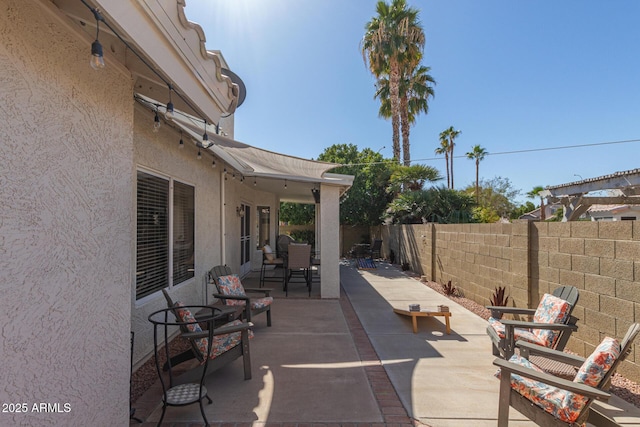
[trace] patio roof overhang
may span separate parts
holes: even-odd
[[[167,103],[170,97],[169,82],[174,92],[171,97],[175,108],[206,120],[210,123],[219,123],[221,116],[233,113],[244,95],[241,91],[245,87],[228,68],[220,52],[207,50],[205,46],[206,39],[201,26],[187,20],[184,12],[185,0],[138,0],[134,2],[127,0],[83,0],[92,7],[98,9],[105,22],[100,24],[99,40],[102,45],[107,66],[115,66],[132,75],[135,92]],[[51,0],[42,2],[58,8],[61,14],[76,24],[73,29],[87,41],[87,62],[90,54],[89,47],[96,37],[96,20],[91,10],[80,0]]]
[[[341,195],[351,187],[354,177],[349,175],[330,173],[328,171],[341,165],[334,163],[316,161],[282,154],[262,149],[216,134],[215,126],[210,125],[206,126],[209,143],[208,147],[203,146],[204,123],[195,117],[181,112],[168,124],[182,131],[185,142],[189,140],[203,150],[210,153],[225,164],[228,172],[228,179],[244,179],[244,183],[259,190],[274,193],[282,201],[301,203],[315,203],[311,189],[320,189],[320,185],[339,186]],[[138,94],[136,96],[140,104],[150,110],[157,101]]]

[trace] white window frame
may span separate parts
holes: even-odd
[[[165,180],[169,183],[168,193],[168,217],[167,221],[168,225],[168,274],[167,283],[161,288],[156,291],[137,300],[137,281],[134,276],[134,286],[136,297],[135,304],[137,307],[143,305],[149,301],[155,299],[160,291],[164,288],[179,288],[195,281],[195,270],[192,276],[177,284],[173,285],[174,270],[173,266],[174,248],[174,184],[175,182],[192,187],[194,195],[194,210],[193,214],[194,232],[193,240],[194,250],[194,262],[195,260],[195,252],[196,226],[195,222],[196,188],[194,184],[183,180],[142,167],[136,168],[136,198],[135,209],[136,215],[135,220],[136,230],[135,234],[136,238],[135,244],[134,271],[137,271],[137,255],[138,251],[137,236],[137,227],[138,223],[137,212],[137,195],[138,191],[137,178],[139,172]]]

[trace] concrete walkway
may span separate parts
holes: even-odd
[[[486,321],[388,264],[380,263],[375,270],[359,270],[346,261],[341,267],[342,294],[340,300],[321,300],[317,283],[310,299],[304,286],[294,287],[286,299],[276,283],[274,289],[273,327],[267,327],[264,315],[253,318],[255,337],[251,342],[252,380],[244,381],[241,360],[236,361],[208,376],[207,387],[214,402],[204,408],[211,425],[219,427],[245,427],[249,425],[263,427],[340,427],[408,427],[425,425],[434,427],[493,426],[497,425],[498,387],[489,340],[485,333]],[[413,334],[410,318],[393,313],[392,308],[405,308],[411,303],[418,303],[424,308],[448,305],[452,314],[450,336],[445,333],[444,318],[418,318],[418,333]],[[144,427],[158,424],[161,408],[161,389],[158,383],[135,403],[136,416],[142,418]],[[163,424],[177,427],[203,425],[198,405],[168,408]],[[640,410],[615,397],[611,400],[616,407],[625,409],[616,419],[626,426],[640,426]],[[512,409],[510,425],[516,427],[534,426]],[[242,279],[246,287],[257,287],[256,277]]]

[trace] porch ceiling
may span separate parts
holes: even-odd
[[[310,160],[278,153],[262,149],[216,134],[215,126],[207,125],[207,132],[210,146],[205,148],[202,144],[202,137],[204,133],[204,122],[181,112],[168,124],[182,131],[184,142],[189,142],[212,154],[217,161],[218,167],[227,169],[227,180],[242,180],[245,185],[254,187],[258,190],[273,193],[282,201],[301,203],[315,203],[311,189],[319,189],[321,184],[341,187],[341,195],[352,185],[354,176],[327,172],[340,164]],[[156,101],[137,94],[140,105],[150,110]]]

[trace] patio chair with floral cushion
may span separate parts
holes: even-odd
[[[555,290],[553,294],[544,294],[536,310],[511,307],[500,307],[494,306],[486,307],[491,310],[492,314],[488,321],[487,333],[491,339],[493,345],[492,350],[494,355],[508,359],[513,355],[516,340],[524,340],[542,346],[559,350],[563,350],[572,332],[577,330],[576,323],[578,319],[571,314],[578,300],[579,296],[577,288],[570,286],[564,286]],[[532,322],[525,321],[501,319],[502,314],[533,315]]]
[[[267,320],[267,326],[271,327],[271,307],[274,299],[270,295],[271,289],[265,288],[244,288],[237,274],[229,274],[231,275],[219,276],[215,284],[218,292],[213,294],[213,296],[220,299],[224,304],[232,306],[240,306],[244,307],[244,311],[243,318],[250,323],[255,315],[265,312]],[[255,298],[249,297],[247,293],[255,293],[262,294],[264,297]]]
[[[540,426],[569,426],[574,427],[581,426],[603,416],[591,408],[594,399],[606,400],[611,396],[608,392],[611,377],[619,365],[631,350],[632,343],[640,330],[640,324],[634,323],[629,328],[622,342],[607,336],[586,359],[563,352],[529,344],[530,352],[540,352],[547,358],[552,358],[563,363],[571,364],[579,368],[573,380],[559,378],[544,372],[537,366],[528,360],[518,355],[513,355],[508,361],[497,357],[493,363],[501,369],[496,375],[500,378],[500,389],[498,419],[498,427],[508,427],[509,406],[512,407]],[[517,345],[528,345],[520,341]]]
[[[208,373],[216,370],[226,365],[239,357],[243,357],[244,376],[245,380],[251,379],[251,368],[249,339],[254,337],[250,328],[254,326],[249,322],[244,322],[240,320],[236,320],[214,329],[211,352],[209,356]],[[177,320],[186,324],[186,326],[180,326],[180,337],[189,341],[192,348],[193,356],[200,362],[198,366],[177,377],[176,383],[181,384],[191,382],[200,377],[204,368],[205,357],[207,353],[208,339],[209,332],[202,329],[189,309],[185,308],[183,303],[178,301],[171,307]]]

